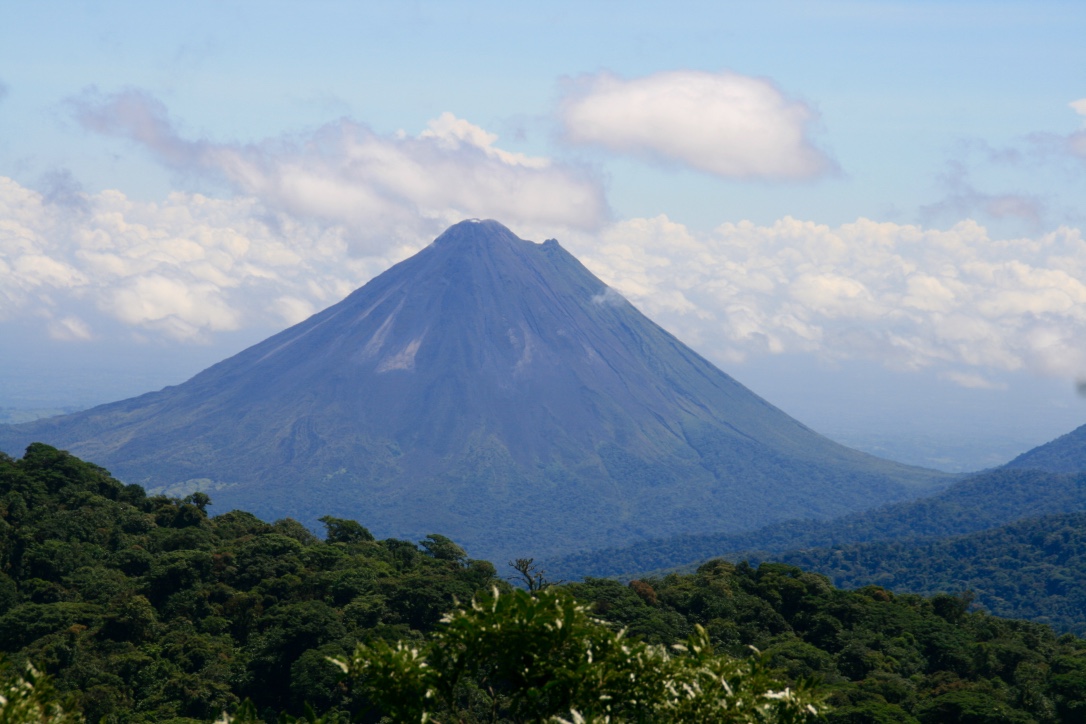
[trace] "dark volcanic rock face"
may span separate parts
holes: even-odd
[[[537,244],[519,239],[499,223],[470,221],[456,224],[420,253],[388,270],[336,305],[174,387],[69,416],[0,428],[0,448],[14,454],[31,441],[45,441],[107,467],[123,480],[178,494],[206,489],[219,511],[238,506],[269,518],[293,516],[309,523],[322,514],[356,518],[380,535],[414,538],[436,531],[463,543],[474,556],[536,555],[686,533],[747,529],[785,518],[832,516],[920,494],[945,482],[945,476],[884,461],[835,444],[782,413],[717,369],[613,293],[555,241]]]

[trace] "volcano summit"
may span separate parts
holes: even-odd
[[[47,442],[107,467],[123,481],[174,494],[207,490],[217,512],[239,507],[270,519],[289,515],[311,524],[321,514],[355,518],[379,535],[412,538],[439,532],[465,545],[475,557],[548,554],[687,533],[737,531],[788,518],[825,518],[921,494],[946,482],[942,474],[892,463],[843,447],[817,434],[758,397],[663,330],[602,283],[553,239],[540,244],[519,239],[496,221],[468,221],[453,226],[416,255],[394,266],[339,303],[174,387],[74,414],[0,429],[0,448],[14,455],[32,441]]]

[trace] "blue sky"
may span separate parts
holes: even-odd
[[[1074,384],[1086,376],[1086,68],[1086,7],[1077,2],[912,2],[596,3],[318,2],[66,2],[11,5],[0,12],[0,406],[28,408],[103,402],[171,384],[337,300],[462,217],[496,217],[526,239],[556,238],[645,312],[772,402],[830,436],[891,456],[956,469],[995,464],[1084,422],[1086,407]]]

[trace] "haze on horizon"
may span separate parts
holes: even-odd
[[[0,22],[0,408],[85,407],[173,384],[334,302],[464,217],[494,218],[537,242],[552,236],[640,309],[759,394],[807,424],[845,443],[901,460],[958,471],[994,465],[1086,422],[1086,401],[1075,393],[1086,372],[1086,91],[1085,6],[1076,2],[854,2],[678,3],[665,11],[648,3],[553,3],[534,9],[495,3],[203,2],[171,7],[121,1],[22,6]]]

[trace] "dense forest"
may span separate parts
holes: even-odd
[[[0,515],[3,521],[0,549],[0,647],[54,675],[59,689],[79,692],[79,703],[88,720],[153,721],[183,716],[208,721],[250,697],[261,712],[301,711],[302,704],[354,713],[363,705],[337,686],[338,671],[324,657],[349,654],[357,642],[382,637],[391,640],[420,639],[458,599],[465,601],[495,582],[494,568],[489,562],[468,560],[457,544],[435,535],[417,544],[395,540],[377,541],[354,521],[326,519],[327,537],[323,542],[294,520],[266,523],[239,511],[209,518],[204,509],[209,500],[198,493],[184,500],[146,496],[140,486],[124,486],[101,469],[44,445],[32,445],[20,461],[0,457]]]
[[[911,541],[962,535],[1006,525],[1023,518],[1086,511],[1086,473],[1062,474],[1033,470],[1002,468],[966,477],[935,496],[852,514],[830,521],[794,520],[738,534],[690,535],[648,541],[627,547],[588,551],[547,560],[548,568],[564,578],[630,576],[669,569],[692,571],[699,563],[717,557],[742,557],[752,551],[775,554],[800,549],[837,547],[876,541]]]
[[[1012,468],[1045,470],[1051,472],[1066,472],[1071,473],[1086,470],[1086,425],[1082,425],[1074,430],[1051,441],[1028,451],[1008,463],[1006,467]]]
[[[890,589],[932,595],[939,592],[972,591],[976,604],[996,615],[1048,623],[1059,631],[1086,634],[1086,513],[1075,513],[1029,519],[988,531],[932,541],[887,541],[824,549],[813,549],[766,556],[772,560],[785,562],[825,574],[838,586],[853,588],[876,584]]]
[[[490,562],[470,560],[455,542],[436,534],[419,541],[377,540],[358,522],[325,517],[324,540],[290,519],[267,523],[241,511],[208,517],[206,496],[196,494],[182,500],[156,496],[114,480],[105,470],[45,445],[32,445],[21,460],[0,455],[0,647],[16,664],[33,663],[92,720],[120,722],[210,720],[250,699],[256,716],[271,722],[281,713],[304,714],[306,704],[333,717],[379,722],[387,704],[361,680],[351,686],[328,657],[352,657],[359,642],[373,650],[415,651],[450,634],[441,616],[496,593],[513,602],[520,596]],[[693,573],[623,583],[600,579],[548,587],[545,573],[528,569],[533,587],[571,597],[612,632],[624,628],[631,642],[672,645],[703,634],[714,652],[745,661],[755,646],[786,681],[811,680],[831,708],[827,722],[1086,722],[1086,641],[1039,624],[999,618],[971,609],[968,596],[896,594],[875,585],[852,591],[837,589],[823,576],[782,564],[751,565],[712,561]]]

